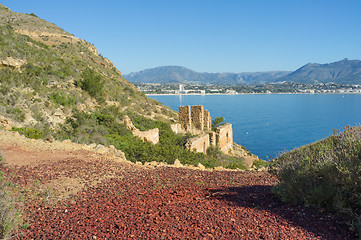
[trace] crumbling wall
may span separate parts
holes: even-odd
[[[142,141],[146,142],[150,142],[154,144],[158,143],[159,141],[159,129],[157,128],[152,129],[147,131],[141,131],[139,130],[133,131],[133,135],[139,137]]]
[[[218,145],[221,151],[226,154],[233,153],[233,134],[232,125],[228,123],[226,124],[221,126],[217,128],[216,132],[218,140]]]
[[[193,127],[198,130],[203,131],[204,129],[204,116],[203,105],[194,105],[196,106],[191,106],[191,118]]]
[[[212,131],[210,132],[209,133],[209,137],[211,147],[212,146],[216,146],[216,133]]]
[[[179,106],[179,120],[182,127],[186,130],[191,130],[192,125],[191,124],[191,109],[189,105],[185,106]]]
[[[204,131],[210,131],[211,129],[211,118],[210,114],[208,110],[204,110],[203,113],[204,127]]]
[[[205,134],[203,135],[189,139],[186,145],[186,147],[187,149],[192,151],[194,148],[197,152],[201,152],[205,154],[209,146],[209,134]]]
[[[139,137],[142,141],[146,142],[150,142],[154,144],[158,143],[159,141],[159,129],[157,128],[146,131],[141,131],[134,126],[131,120],[128,116],[124,116],[123,121],[124,124],[126,125],[127,129],[131,131],[133,135]]]
[[[173,132],[177,134],[180,133],[185,133],[185,131],[182,127],[181,124],[177,123],[173,124],[171,124],[171,128]]]

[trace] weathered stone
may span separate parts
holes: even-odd
[[[97,145],[96,143],[91,143],[93,144],[88,145],[90,149],[95,149]]]
[[[197,168],[199,168],[201,170],[205,170],[205,166],[203,164],[199,163],[198,162]]]
[[[158,143],[159,141],[159,129],[157,128],[146,131],[140,131],[138,130],[133,132],[133,135],[139,137],[142,141],[146,142],[150,142],[154,144]]]
[[[182,127],[186,130],[190,130],[192,126],[191,123],[191,110],[189,105],[185,106],[179,106],[179,120]]]
[[[133,124],[129,117],[128,116],[124,116],[123,118],[123,122],[130,131],[134,131],[138,130]]]
[[[8,130],[12,129],[11,123],[10,120],[9,120],[6,118],[2,116],[0,116],[0,125],[1,125],[6,129],[4,130]]]
[[[182,165],[181,162],[177,159],[175,160],[173,165],[175,166],[173,167],[183,167],[183,163]]]
[[[67,140],[62,141],[62,143],[67,144],[71,144],[71,140],[69,139],[65,139]]]
[[[204,126],[204,131],[210,131],[211,129],[211,118],[210,114],[208,110],[204,110],[203,114]]]
[[[210,145],[212,146],[216,146],[216,133],[212,131],[213,132],[209,132],[209,137]]]
[[[95,148],[95,150],[96,152],[102,154],[104,154],[108,152],[108,148],[100,144]]]
[[[184,129],[183,131],[181,124],[177,123],[173,124],[171,124],[171,127],[172,131],[178,134],[179,133],[184,133]]]
[[[6,59],[0,60],[0,65],[16,68],[19,68],[26,63],[26,61],[22,59],[15,59],[11,57],[7,57]]]
[[[191,106],[191,115],[192,125],[195,129],[203,131],[204,129],[204,116],[203,105],[194,105],[196,106]]]
[[[216,166],[218,167],[214,167],[214,170],[220,171],[218,170],[223,170],[225,169],[221,166]]]
[[[228,123],[219,127],[218,126],[216,133],[218,137],[218,145],[221,151],[226,154],[232,154],[233,150],[233,134],[232,125]]]
[[[209,134],[204,134],[200,136],[198,136],[187,140],[189,141],[186,144],[186,148],[192,151],[195,149],[197,152],[201,152],[205,154],[209,146]]]
[[[115,154],[115,156],[123,159],[126,159],[124,152],[120,151],[122,150],[117,150]]]

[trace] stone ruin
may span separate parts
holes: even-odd
[[[190,105],[186,106],[180,106],[179,109],[179,119],[181,127],[188,132],[191,132],[196,134],[199,133],[212,130],[211,129],[211,119],[210,114],[208,110],[204,110],[202,105],[188,106]]]
[[[123,121],[127,128],[131,131],[133,135],[138,137],[144,142],[149,142],[155,144],[159,142],[159,129],[157,128],[151,129],[147,131],[141,131],[135,127],[128,116],[125,116],[123,120]]]
[[[172,128],[174,132],[179,133],[189,132],[193,134],[197,134],[199,136],[189,139],[185,147],[190,150],[194,150],[194,149],[198,152],[202,152],[206,154],[207,148],[210,146],[216,146],[218,141],[218,146],[223,153],[228,154],[233,154],[233,134],[232,125],[228,123],[217,128],[216,132],[211,130],[211,117],[209,111],[204,109],[202,105],[189,106],[179,106],[179,124],[173,124]]]

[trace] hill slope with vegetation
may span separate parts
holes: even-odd
[[[128,82],[109,60],[98,54],[96,48],[91,44],[70,34],[53,24],[39,18],[34,14],[23,14],[14,12],[0,4],[0,114],[10,120],[14,131],[18,131],[30,138],[54,140],[70,139],[74,142],[89,144],[94,143],[106,145],[113,145],[124,152],[127,158],[132,161],[159,161],[172,163],[178,158],[182,163],[195,164],[200,162],[209,168],[217,165],[237,167],[243,167],[240,158],[228,158],[219,162],[214,156],[220,157],[218,153],[208,157],[203,154],[188,151],[183,147],[190,135],[184,135],[176,134],[171,130],[170,123],[176,121],[177,117],[176,112],[139,92],[132,84]],[[128,115],[136,127],[142,131],[154,128],[160,128],[160,140],[158,144],[143,142],[129,131],[123,122],[124,115]]]
[[[288,152],[273,160],[272,164],[273,170],[281,183],[275,188],[275,192],[284,200],[323,208],[338,213],[350,221],[352,227],[356,228],[361,237],[361,132],[361,127],[346,127],[344,131],[312,144]]]

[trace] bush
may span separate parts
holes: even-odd
[[[58,104],[65,106],[70,106],[75,104],[76,100],[74,96],[69,96],[66,94],[62,92],[53,92],[49,97],[49,98],[53,103]]]
[[[40,129],[28,128],[24,127],[18,128],[13,127],[12,130],[12,131],[16,131],[23,135],[24,135],[28,138],[35,139],[42,139],[44,138],[44,134],[43,131],[39,130]]]
[[[88,69],[84,70],[81,76],[82,80],[76,84],[80,86],[80,88],[89,93],[89,95],[93,97],[99,101],[104,101],[102,97],[103,88],[104,86],[104,82],[102,79],[101,75],[93,70],[86,68]]]
[[[10,195],[9,191],[9,187],[10,183],[7,182],[3,172],[0,172],[0,238],[3,239],[7,238],[13,230],[17,228],[20,222],[20,219],[19,214],[16,208],[15,207],[15,202],[14,198]]]
[[[334,211],[342,215],[355,222],[361,222],[361,136],[361,127],[347,127],[339,134],[335,134],[326,139],[300,148],[284,154],[272,161],[271,166],[271,172],[277,175],[280,183],[274,190],[283,200],[326,208],[331,211]]]

